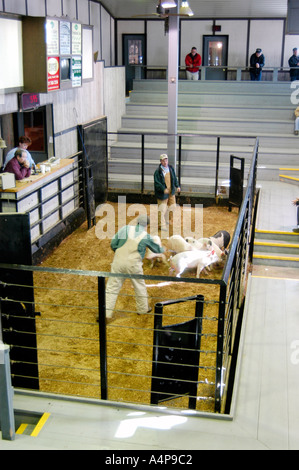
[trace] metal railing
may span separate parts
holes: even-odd
[[[170,327],[194,319],[194,302],[203,302],[202,328],[200,334],[199,364],[196,364],[198,378],[195,382],[197,393],[190,396],[196,404],[196,410],[220,413],[229,413],[229,402],[228,397],[233,373],[240,320],[253,238],[256,207],[256,172],[258,157],[258,141],[256,141],[247,188],[225,267],[215,278],[176,278],[169,276],[111,274],[107,272],[72,270],[35,266],[0,264],[0,306],[3,341],[10,346],[12,383],[17,388],[32,388],[42,391],[74,396],[97,398],[115,403],[126,403],[142,405],[150,405],[153,364],[153,341],[155,318],[162,313],[158,309],[161,303],[172,304],[163,311],[162,324]],[[110,277],[134,278],[146,280],[150,303],[155,308],[152,314],[136,315],[134,291],[128,287],[120,293],[115,313],[116,320],[107,324],[105,318],[105,280]],[[183,409],[189,408],[186,395],[178,393],[175,400],[167,401],[165,406]],[[26,273],[33,273],[33,283],[23,285],[21,281]],[[191,304],[183,300],[200,294],[200,300],[189,299]]]
[[[169,138],[177,138],[177,157],[176,172],[180,187],[184,192],[184,186],[182,182],[184,165],[188,164],[192,166],[192,162],[188,162],[185,158],[186,148],[192,141],[201,142],[197,145],[204,145],[205,139],[208,143],[209,147],[209,152],[214,153],[215,157],[210,163],[210,167],[214,169],[214,197],[218,197],[220,168],[223,163],[227,165],[225,179],[228,180],[229,176],[229,157],[225,161],[220,155],[224,152],[222,146],[231,138],[238,140],[244,149],[248,151],[248,155],[252,154],[256,137],[246,135],[229,137],[230,136],[220,136],[217,134],[204,134],[183,133],[171,134],[164,132],[157,133],[153,132],[133,131],[134,132],[124,131],[108,132],[108,145],[110,157],[109,162],[114,163],[115,156],[111,159],[112,148],[116,142],[123,137],[130,137],[137,140],[139,146],[130,148],[140,153],[135,158],[134,168],[135,182],[139,181],[140,185],[138,189],[142,195],[145,193],[145,178],[149,173],[146,167],[153,164],[156,169],[159,155],[157,150],[156,159],[153,159],[154,151],[152,147],[150,149],[150,158],[147,154],[147,144],[151,144],[153,139],[159,138],[161,150],[166,145]],[[112,174],[108,163],[108,186]],[[126,174],[123,170],[118,173],[122,173],[124,181],[126,178]],[[127,164],[128,160],[125,156],[122,162]],[[191,145],[196,149],[196,142]],[[149,174],[153,177],[153,171]],[[190,174],[194,177],[194,171]],[[247,167],[249,167],[249,157]],[[227,149],[225,153],[229,154]],[[199,164],[200,160],[195,162]]]
[[[213,72],[217,72],[217,80],[238,81],[250,81],[250,66],[201,66],[199,72],[199,77],[201,81],[209,80],[209,75]],[[157,79],[162,80],[168,78],[168,66],[146,65],[130,65],[130,68],[135,69],[133,75],[135,79]],[[287,67],[267,66],[263,68],[262,79],[263,81],[282,82],[287,82],[291,80],[290,75],[290,71],[294,68]],[[181,65],[178,69],[178,75],[180,80],[186,79],[186,67]]]

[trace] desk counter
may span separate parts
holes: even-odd
[[[29,213],[30,218],[31,236],[31,243],[35,245],[42,236],[64,220],[79,207],[80,203],[79,198],[79,171],[77,159],[63,159],[57,164],[52,166],[51,170],[44,174],[38,173],[31,176],[20,181],[16,181],[16,187],[11,189],[4,190],[0,190],[0,212],[5,213]]]

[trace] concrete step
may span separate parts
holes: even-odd
[[[255,233],[253,264],[258,265],[263,265],[281,267],[286,267],[299,268],[299,233],[289,232],[284,232],[260,230],[256,230]]]
[[[200,160],[194,161],[182,160],[181,167],[181,175],[187,177],[191,174],[195,177],[202,177],[215,178],[216,172],[216,162],[215,158],[210,161]],[[109,159],[108,163],[109,173],[111,174],[120,172],[139,175],[141,171],[141,155],[140,153],[134,158],[130,158],[130,155],[125,156],[121,155],[120,158],[113,156]],[[279,166],[271,165],[258,165],[257,174],[257,179],[260,181],[279,181]],[[153,174],[159,163],[159,152],[154,158],[148,158],[145,153],[145,164],[144,169],[145,175],[149,175]],[[219,166],[219,178],[229,179],[230,173],[230,162],[229,157],[225,162],[222,157]],[[245,178],[250,166],[251,159],[249,157],[245,163]]]
[[[192,193],[194,195],[204,197],[214,197],[215,193],[215,178],[205,178],[183,177],[181,180],[181,189],[184,194],[188,194]],[[114,174],[109,174],[108,184],[108,188],[112,190],[119,189],[123,190],[124,189],[140,191],[141,187],[141,175],[116,173]],[[154,185],[153,174],[151,175],[145,175],[144,182],[144,187],[145,191],[154,192]],[[226,185],[227,181],[221,182],[220,180],[219,185]]]
[[[291,255],[295,255],[299,257],[299,243],[292,243],[284,241],[275,242],[272,240],[255,240],[254,246],[254,250],[255,254],[263,253],[268,254],[274,255],[273,254],[279,253],[283,256]]]
[[[223,132],[231,132],[232,128],[237,133],[243,132],[246,136],[246,133],[254,133],[257,135],[260,133],[269,133],[273,134],[278,133],[283,133],[291,135],[294,135],[294,125],[293,121],[270,119],[256,119],[216,118],[212,118],[180,117],[178,120],[178,133],[192,133],[195,131],[199,131],[203,132],[208,131],[213,131],[215,134]],[[167,131],[168,121],[168,117],[156,116],[140,116],[126,115],[122,117],[122,127],[127,128],[131,128],[143,130],[145,128],[150,128],[154,130],[158,129]]]
[[[254,82],[242,81],[238,82],[234,81],[219,81],[215,80],[197,81],[179,80],[178,85],[178,91],[181,92],[186,91],[194,93],[195,91],[206,92],[219,92],[226,93],[230,91],[241,93],[287,93],[291,94],[290,82]],[[133,83],[133,90],[146,90],[150,91],[159,90],[164,92],[168,90],[168,80],[161,80],[151,79],[153,80],[136,79]]]
[[[181,164],[181,177],[189,177],[191,173],[193,178],[215,178],[216,170],[215,164],[203,162],[195,162],[191,163],[185,162]],[[141,164],[140,160],[138,161],[130,159],[115,159],[113,158],[108,161],[109,174],[111,175],[116,173],[140,175],[141,173]],[[153,175],[158,166],[159,162],[158,160],[145,160],[144,174],[149,176]],[[219,178],[224,179],[229,179],[230,167],[228,163],[219,165]],[[245,168],[246,176],[249,169],[249,163]]]
[[[287,173],[288,167],[291,169],[298,159],[298,153],[294,151],[286,152],[279,152],[278,149],[260,149],[258,163],[260,168],[266,167],[270,169],[275,169],[277,180],[281,172],[280,167],[281,160],[284,160],[285,168],[283,173]],[[216,159],[216,152],[217,150],[215,146],[193,146],[183,145],[181,153],[181,157],[182,163],[203,162],[215,165]],[[110,158],[135,159],[137,162],[141,160],[141,145],[137,143],[119,142],[110,147]],[[246,163],[250,163],[252,156],[252,148],[232,147],[230,148],[220,147],[220,163],[229,163],[231,154],[240,158],[244,158]],[[146,143],[144,151],[145,159],[158,161],[161,153],[167,153],[167,144],[154,143],[151,145]]]
[[[283,159],[285,166],[283,173],[287,173],[287,166],[291,169],[298,160],[299,154],[297,150],[291,149],[282,150],[270,148],[260,148],[259,153],[259,165],[264,166],[275,165],[280,174],[280,163]],[[181,153],[182,162],[202,161],[215,163],[217,150],[216,145],[183,145]],[[117,142],[110,146],[110,154],[112,158],[134,158],[140,161],[141,155],[141,144],[136,142]],[[251,161],[252,153],[252,147],[236,147],[220,146],[220,160],[223,162],[230,162],[230,155],[234,155],[245,159],[245,161]],[[145,158],[152,159],[157,159],[161,153],[167,152],[167,143],[163,144],[157,143],[145,143]]]
[[[255,119],[271,119],[275,115],[275,119],[288,120],[294,123],[294,105],[277,107],[279,106],[268,106],[258,107],[255,105],[250,104],[246,106],[231,104],[225,106],[221,104],[209,104],[196,106],[194,103],[188,105],[185,103],[178,105],[178,118],[191,116],[200,118],[204,117],[213,118],[232,118],[232,117],[244,119],[244,118]],[[129,102],[126,106],[126,114],[129,115],[149,116],[156,115],[167,117],[168,115],[168,105],[166,104],[143,103]]]
[[[291,102],[290,97],[291,93],[286,94],[272,93],[257,93],[253,95],[252,93],[237,93],[233,91],[228,93],[220,92],[198,92],[184,93],[180,92],[178,95],[178,105],[193,105],[197,106],[209,104],[210,105],[214,104],[229,105],[232,103],[235,105],[244,106],[256,104],[256,107],[267,106],[272,102],[281,107],[282,106],[289,107]],[[167,92],[157,91],[143,91],[133,90],[130,94],[130,103],[141,103],[162,104],[166,105],[168,102],[168,96]]]
[[[268,241],[270,240],[274,242],[290,243],[293,244],[299,243],[299,234],[289,231],[290,232],[280,231],[262,230],[256,229],[255,232],[255,241],[262,241],[260,240]]]
[[[253,256],[253,264],[258,265],[275,266],[280,267],[284,267],[299,268],[299,255],[289,255],[287,256],[280,253],[273,254],[271,255],[267,253],[261,253],[255,253]]]
[[[183,143],[191,145],[200,145],[204,142],[207,144],[216,144],[217,140],[217,135],[221,138],[222,144],[229,146],[253,146],[257,135],[259,138],[260,144],[260,148],[285,149],[291,149],[296,151],[299,157],[299,137],[289,133],[287,134],[279,132],[277,133],[261,132],[239,132],[233,128],[229,131],[220,131],[216,133],[214,130],[198,130],[187,133],[178,131],[178,134],[182,134]],[[145,134],[145,142],[158,143],[156,142],[167,143],[167,133],[166,129],[161,129],[145,128],[141,129],[120,127],[118,137],[119,141],[141,142],[141,134]]]

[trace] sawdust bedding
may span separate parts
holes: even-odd
[[[65,274],[41,273],[35,272],[35,292],[36,308],[41,314],[37,321],[40,389],[43,391],[88,397],[100,398],[99,329],[96,319],[98,315],[97,278],[93,276],[77,276]],[[125,280],[117,302],[113,321],[107,325],[108,385],[108,399],[113,401],[149,404],[151,384],[153,331],[154,315],[136,315],[134,291],[129,280]],[[198,396],[203,397],[198,402],[198,409],[205,411],[213,411],[214,407],[215,355],[217,328],[217,305],[213,302],[219,298],[219,287],[212,285],[174,282],[166,285],[148,280],[149,303],[154,307],[155,302],[201,294],[205,296],[203,335],[201,349],[208,352],[201,354],[200,364]],[[109,239],[97,239],[94,227],[88,230],[86,222],[62,243],[41,265],[45,267],[109,272],[113,256]],[[235,208],[230,213],[226,207],[214,206],[204,209],[203,218],[203,237],[211,236],[219,230],[226,230],[233,235],[239,212]],[[173,324],[185,321],[194,316],[195,303],[190,302],[168,307],[162,324]],[[152,268],[149,261],[144,260],[144,274],[148,275],[169,276],[168,266],[161,263]],[[203,278],[220,279],[222,272],[222,267],[202,275]],[[186,407],[188,403],[186,397],[168,402],[168,406]],[[195,272],[185,272],[184,277],[195,278]],[[119,223],[116,219],[116,231]]]

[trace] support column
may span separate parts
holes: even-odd
[[[168,134],[170,134],[168,138],[168,151],[169,162],[176,170],[177,156],[177,118],[178,96],[178,82],[179,74],[178,76],[179,53],[179,16],[170,16],[169,19],[168,48]],[[178,2],[177,11],[173,8],[172,11],[179,13],[179,6],[180,2]]]

